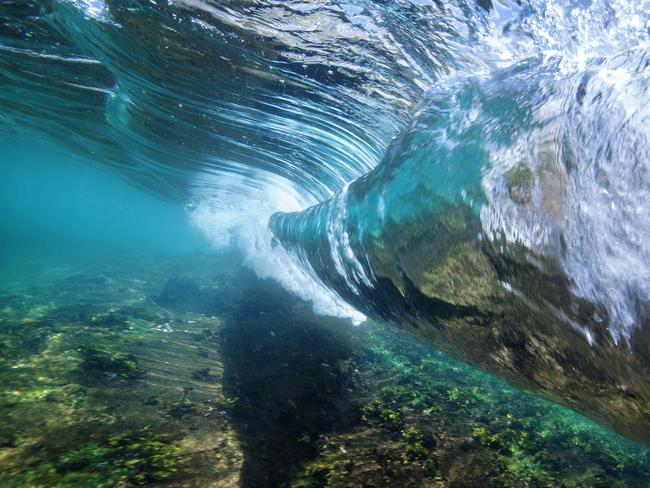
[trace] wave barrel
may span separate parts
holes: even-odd
[[[650,443],[650,321],[648,235],[648,167],[647,108],[631,113],[620,101],[636,92],[647,98],[647,70],[635,73],[633,86],[617,81],[615,87],[599,75],[600,70],[632,69],[629,60],[612,60],[609,65],[563,79],[552,66],[542,69],[531,62],[501,71],[489,78],[469,77],[456,80],[431,93],[423,100],[410,128],[395,140],[377,169],[348,185],[336,196],[301,213],[274,214],[269,222],[275,237],[321,281],[362,312],[388,322],[518,386],[572,408],[639,442]]]

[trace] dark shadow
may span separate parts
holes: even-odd
[[[220,339],[224,369],[223,390],[233,403],[231,417],[240,439],[244,455],[241,483],[242,488],[268,488],[285,486],[295,468],[318,452],[317,440],[321,434],[348,427],[359,420],[359,408],[350,400],[349,393],[353,387],[354,351],[350,323],[314,315],[309,304],[302,302],[271,281],[251,279],[247,291],[229,322],[222,329]]]

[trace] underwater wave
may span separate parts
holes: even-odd
[[[483,66],[488,56],[465,48],[479,43],[480,33],[489,28],[488,11],[468,1],[444,5],[431,2],[395,4],[320,2],[105,1],[101,0],[2,1],[0,10],[0,60],[2,127],[6,133],[50,138],[77,151],[88,160],[109,165],[136,184],[163,197],[189,202],[193,221],[220,246],[234,244],[243,247],[250,263],[262,277],[270,274],[292,290],[314,301],[317,311],[359,319],[363,317],[309,277],[280,248],[272,246],[266,222],[273,212],[300,210],[329,197],[344,185],[374,168],[393,137],[406,126],[420,97],[437,80],[466,65]]]
[[[612,4],[591,2],[588,8],[566,8],[567,18],[552,16],[559,11],[557,3],[551,2],[520,24],[541,37],[529,36],[539,55],[483,73],[461,73],[431,88],[419,105],[408,128],[399,135],[375,170],[345,187],[333,198],[300,213],[274,215],[270,221],[275,234],[319,279],[365,313],[382,318],[520,386],[570,406],[637,439],[648,441],[650,296],[649,141],[650,59],[648,55],[648,16],[636,10],[612,9]],[[556,44],[564,32],[572,32],[572,38]],[[573,20],[578,27],[560,23]]]
[[[636,439],[650,440],[650,342],[649,91],[650,3],[619,0],[453,0],[305,2],[177,0],[155,1],[67,0],[35,1],[0,0],[0,97],[2,132],[55,139],[94,161],[109,165],[136,184],[163,197],[187,201],[194,221],[219,245],[239,245],[258,274],[275,278],[323,312],[361,320],[364,313],[389,321],[523,387],[573,407]]]
[[[234,188],[239,192],[255,192],[262,187],[275,187],[307,205],[331,195],[345,183],[365,173],[376,164],[390,139],[405,125],[413,105],[434,79],[464,62],[461,45],[477,41],[478,25],[487,23],[486,13],[463,2],[447,6],[406,4],[384,5],[325,2],[289,2],[131,1],[75,0],[18,2],[3,0],[1,10],[3,31],[0,40],[4,130],[32,129],[63,141],[96,160],[111,164],[148,188],[169,196],[192,197],[200,190]]]

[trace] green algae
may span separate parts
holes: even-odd
[[[435,468],[437,464],[435,458],[434,449],[437,444],[437,440],[430,432],[426,432],[417,427],[409,427],[402,432],[401,441],[402,446],[400,456],[402,463],[407,464],[416,461],[425,461],[428,469],[435,473]]]
[[[181,265],[157,263],[103,271],[103,278],[81,277],[82,286],[71,278],[40,290],[1,296],[5,311],[0,314],[0,340],[8,352],[0,362],[0,463],[0,487],[173,486],[383,487],[387,486],[420,487],[647,487],[650,476],[648,451],[557,405],[523,394],[392,329],[370,322],[356,328],[343,321],[314,316],[310,308],[268,281],[260,281],[231,264],[216,278],[204,270],[217,266],[195,258],[182,265],[182,274],[192,276],[204,298],[220,288],[230,304],[227,312],[218,316],[195,312],[181,304],[173,311],[153,301]]]
[[[98,349],[94,347],[85,347],[80,349],[80,355],[82,359],[80,366],[80,373],[83,381],[89,379],[93,379],[99,375],[104,375],[110,378],[116,378],[124,380],[131,380],[139,377],[143,374],[138,367],[136,355],[130,354],[126,354],[118,352],[112,352]]]
[[[125,481],[140,485],[148,484],[170,478],[178,469],[182,462],[185,455],[185,448],[175,444],[170,436],[161,434],[154,434],[146,427],[136,432],[130,433],[123,433],[111,436],[104,445],[93,443],[80,449],[72,450],[60,458],[56,464],[56,470],[69,476],[73,473],[82,474],[93,477],[95,474],[102,477],[105,484],[110,485]]]
[[[517,392],[498,380],[379,326],[373,326],[367,340],[374,353],[369,367],[382,387],[370,388],[374,396],[362,408],[367,426],[330,436],[317,457],[307,465],[292,486],[346,487],[353,486],[549,487],[582,488],[597,486],[645,487],[650,479],[650,467],[648,450],[623,439],[575,413],[546,401]]]
[[[184,461],[185,449],[174,443],[170,436],[153,433],[146,427],[136,432],[111,436],[102,443],[91,443],[83,447],[66,452],[58,457],[55,461],[39,465],[21,472],[4,486],[57,486],[70,487],[79,486],[83,487],[139,485],[146,485],[167,479],[173,476]]]
[[[505,172],[506,185],[511,196],[516,203],[524,205],[530,202],[532,198],[532,189],[534,182],[534,175],[528,164],[522,161],[516,166]]]
[[[401,411],[395,408],[392,408],[380,400],[375,399],[363,407],[362,411],[364,419],[370,423],[391,430],[400,430],[403,424],[403,420]]]
[[[153,303],[149,298],[161,288],[175,263],[159,263],[103,269],[101,279],[78,275],[56,277],[52,282],[33,285],[5,300],[33,301],[33,307],[22,307],[23,314],[18,313],[19,307],[7,307],[0,319],[0,336],[13,350],[0,365],[0,381],[4,387],[0,399],[0,430],[3,440],[0,456],[4,468],[0,476],[0,486],[134,486],[192,482],[200,486],[236,486],[241,455],[234,430],[224,420],[218,403],[224,398],[219,385],[220,369],[214,342],[202,333],[219,321],[211,316],[175,315]],[[185,398],[191,388],[194,415],[174,416],[170,414]],[[215,374],[213,382],[198,382],[190,373],[198,368],[211,370]],[[37,348],[21,339],[31,333],[41,338]],[[207,353],[199,356],[199,348]]]

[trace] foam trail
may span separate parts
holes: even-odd
[[[350,319],[355,326],[365,321],[366,317],[344,301],[332,290],[327,288],[304,270],[293,256],[275,241],[268,226],[269,217],[276,211],[296,211],[304,208],[305,203],[285,193],[281,196],[265,191],[258,197],[252,198],[227,192],[221,192],[215,196],[203,198],[198,203],[188,207],[193,224],[204,233],[211,243],[218,249],[237,248],[244,257],[244,264],[256,273],[259,278],[264,279],[270,278],[278,282],[288,291],[304,300],[312,302],[314,312],[321,315]]]

